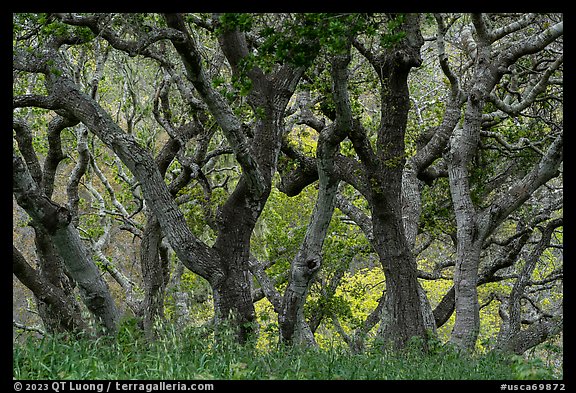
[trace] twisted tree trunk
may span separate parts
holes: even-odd
[[[19,205],[24,208],[37,225],[41,226],[46,232],[55,246],[70,275],[78,285],[82,299],[99,324],[103,327],[105,331],[112,334],[116,331],[119,315],[108,288],[97,267],[88,254],[81,240],[77,230],[71,223],[72,217],[67,209],[53,202],[39,191],[38,185],[34,182],[21,158],[14,153],[13,158],[13,192]]]

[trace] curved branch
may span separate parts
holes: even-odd
[[[499,61],[506,67],[512,64],[521,57],[527,55],[535,53],[543,49],[551,43],[563,35],[563,21],[551,26],[544,31],[536,35],[531,35],[517,43],[501,53]]]
[[[549,85],[550,77],[563,63],[563,55],[561,55],[548,67],[536,84],[529,88],[527,93],[522,96],[517,104],[509,104],[498,98],[494,93],[489,96],[490,101],[499,109],[503,112],[513,117],[518,116],[520,112],[534,103],[538,95],[544,92]]]
[[[41,184],[42,178],[42,172],[38,158],[32,144],[32,132],[28,123],[20,119],[13,118],[13,129],[16,131],[15,136],[18,144],[18,148],[24,158],[32,177],[37,184]]]
[[[173,39],[172,43],[184,63],[188,77],[209,108],[211,112],[222,129],[230,145],[234,150],[236,157],[242,168],[249,186],[256,195],[260,195],[266,191],[266,182],[261,169],[256,160],[249,142],[242,129],[242,125],[231,109],[220,94],[214,90],[202,65],[201,56],[192,38],[189,33],[181,15],[177,14],[166,14],[165,18],[168,25],[173,28],[182,32],[186,38],[182,41]]]
[[[58,105],[70,111],[75,117],[81,121],[105,144],[112,149],[138,180],[142,188],[144,196],[149,206],[158,218],[163,230],[181,261],[190,269],[213,283],[222,279],[224,273],[220,270],[219,259],[210,248],[194,236],[188,227],[184,216],[173,199],[153,158],[148,151],[142,148],[131,134],[124,133],[105,110],[94,100],[80,91],[69,79],[62,77],[52,85],[53,92],[58,98]]]
[[[291,264],[290,279],[283,298],[281,311],[279,315],[279,322],[282,339],[290,343],[295,339],[314,344],[313,334],[309,326],[304,319],[304,305],[311,282],[321,267],[323,258],[321,254],[323,245],[334,209],[339,180],[334,170],[335,163],[334,158],[339,148],[341,142],[347,135],[352,121],[352,117],[348,93],[348,79],[347,68],[351,59],[349,55],[335,56],[332,60],[333,95],[336,106],[336,119],[331,125],[326,127],[321,131],[316,152],[317,156],[316,160],[319,180],[319,189],[316,203],[303,240],[298,251]]]
[[[445,50],[444,39],[445,35],[447,31],[447,27],[445,26],[443,18],[441,14],[434,14],[436,20],[438,25],[437,44],[438,53],[438,57],[442,71],[445,74],[449,81],[451,86],[452,96],[454,97],[458,96],[459,89],[459,85],[458,78],[452,70],[449,63],[448,57]]]
[[[131,41],[120,38],[114,31],[106,26],[110,17],[115,17],[108,14],[82,15],[67,13],[57,13],[53,14],[63,22],[70,25],[87,27],[96,35],[100,36],[110,43],[115,48],[125,52],[132,57],[141,54],[151,55],[147,53],[147,48],[154,43],[163,40],[180,41],[184,41],[184,35],[176,29],[168,28],[158,29],[160,28],[152,28],[138,40]]]
[[[13,153],[13,192],[19,205],[25,209],[35,222],[48,232],[68,270],[71,277],[78,283],[83,301],[96,318],[109,333],[116,332],[119,315],[106,283],[101,276],[97,267],[87,253],[76,228],[71,224],[71,214],[67,209],[53,202],[49,198],[42,194],[30,175],[21,158]]]
[[[536,14],[532,13],[527,13],[521,18],[509,24],[493,30],[490,32],[489,37],[490,42],[494,42],[512,33],[522,29],[530,25],[534,18],[535,18]]]
[[[13,274],[41,301],[51,306],[66,330],[77,333],[86,331],[87,326],[75,309],[67,300],[66,294],[58,287],[53,285],[50,281],[46,279],[33,268],[29,264],[17,248],[13,245]]]
[[[478,221],[480,233],[483,239],[486,239],[508,216],[512,212],[520,206],[542,185],[559,174],[558,169],[563,160],[563,134],[559,134],[544,155],[531,171],[526,176],[497,197],[491,205],[479,213]]]

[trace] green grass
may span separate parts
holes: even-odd
[[[167,334],[153,343],[148,343],[132,329],[125,329],[114,339],[106,338],[96,339],[66,340],[58,337],[30,338],[15,343],[13,350],[13,377],[17,379],[71,379],[75,380],[104,379],[126,380],[131,379],[197,380],[201,379],[304,380],[312,379],[375,380],[486,380],[490,379],[509,380],[527,377],[531,379],[552,379],[552,373],[539,365],[534,366],[521,359],[494,353],[474,356],[460,354],[451,349],[439,346],[425,354],[415,347],[399,352],[386,353],[375,349],[369,349],[363,354],[353,354],[343,348],[313,349],[277,348],[263,351],[250,346],[241,346],[230,343],[214,343],[213,338],[203,338],[193,332]]]

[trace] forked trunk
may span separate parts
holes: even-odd
[[[238,185],[221,210],[218,218],[219,234],[213,248],[217,253],[224,271],[223,279],[212,284],[214,299],[215,317],[217,332],[227,323],[240,343],[246,342],[257,330],[254,307],[252,299],[252,279],[249,269],[250,239],[256,222],[269,193],[262,194],[259,199],[254,198],[243,176]]]

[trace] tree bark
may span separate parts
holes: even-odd
[[[53,285],[48,279],[30,266],[24,257],[17,248],[13,245],[13,273],[26,287],[30,289],[38,301],[39,305],[42,304],[39,308],[40,314],[48,332],[55,333],[69,332],[75,334],[86,332],[88,328],[77,308],[75,302],[70,302],[70,296],[57,286]]]
[[[58,163],[65,157],[61,151],[59,133],[64,127],[76,125],[77,121],[68,120],[58,116],[49,122],[48,129],[48,137],[49,147],[44,164],[44,171],[41,167],[32,143],[32,131],[27,122],[21,119],[13,119],[13,126],[19,149],[26,163],[29,173],[36,185],[41,185],[45,193],[52,193],[55,173]],[[34,229],[34,239],[39,265],[39,270],[33,273],[39,277],[33,281],[43,280],[60,290],[62,295],[70,305],[70,306],[80,318],[80,306],[73,292],[74,286],[63,269],[64,265],[58,252],[48,234],[41,226],[32,221],[31,225]],[[74,327],[67,321],[63,321],[63,313],[57,312],[57,308],[47,303],[33,290],[36,300],[38,312],[47,331],[53,333],[67,331]]]
[[[394,208],[391,204],[373,201],[372,210],[373,230],[376,250],[380,258],[386,279],[385,302],[383,307],[381,323],[379,329],[379,335],[387,345],[391,343],[396,348],[403,347],[414,336],[426,339],[426,328],[424,321],[422,309],[423,305],[420,299],[416,260],[407,244],[404,234],[401,214],[398,210],[399,203]]]
[[[72,216],[67,209],[56,204],[39,192],[38,186],[34,182],[21,158],[13,154],[13,191],[19,205],[24,208],[33,220],[47,232],[58,251],[70,275],[78,285],[82,299],[99,324],[104,328],[105,332],[113,334],[116,330],[119,315],[108,288],[97,267],[87,253],[76,228],[71,223]]]
[[[408,113],[410,105],[407,79],[410,69],[421,64],[420,49],[423,42],[419,27],[419,19],[417,15],[407,15],[402,28],[406,32],[406,36],[396,54],[388,53],[372,63],[380,79],[381,87],[381,123],[377,138],[377,149],[373,158],[367,157],[370,163],[367,168],[372,185],[369,200],[372,216],[375,245],[386,276],[386,296],[379,333],[385,343],[390,343],[397,348],[405,346],[411,337],[420,337],[425,341],[427,336],[424,318],[430,311],[421,311],[426,305],[421,302],[419,284],[417,278],[417,264],[405,232],[402,207],[402,176],[406,161],[404,140]]]
[[[77,300],[74,291],[75,283],[66,275],[63,261],[49,235],[40,225],[32,222],[32,226],[34,227],[36,252],[39,262],[39,268],[37,272],[41,279],[45,280],[53,286],[60,289],[63,296],[78,316],[81,316],[80,305]],[[67,324],[61,321],[62,315],[49,305],[42,301],[36,295],[39,315],[41,316],[47,332],[59,332],[67,330]]]
[[[512,211],[519,207],[535,189],[554,176],[563,156],[558,150],[558,146],[562,146],[561,134],[552,144],[547,154],[526,177],[512,187],[508,193],[501,193],[489,207],[479,212],[472,201],[470,189],[469,166],[479,144],[482,124],[482,116],[485,100],[512,63],[522,56],[542,49],[562,34],[562,23],[552,26],[540,34],[534,36],[530,43],[526,41],[518,45],[514,45],[499,53],[494,51],[491,45],[495,39],[482,14],[473,14],[472,19],[477,34],[469,43],[474,46],[473,54],[474,68],[473,83],[468,95],[462,128],[456,128],[451,138],[448,159],[448,171],[450,188],[457,226],[457,259],[454,272],[456,318],[450,342],[466,350],[474,350],[480,326],[477,289],[480,254],[484,241]]]
[[[521,301],[526,295],[526,288],[529,284],[534,270],[543,253],[549,245],[554,230],[563,225],[563,218],[558,218],[547,223],[545,227],[541,230],[542,234],[540,239],[535,247],[527,257],[525,264],[518,278],[515,282],[507,302],[507,315],[503,322],[503,325],[499,333],[496,348],[512,352],[520,355],[530,348],[542,342],[560,330],[562,325],[562,319],[556,320],[548,320],[543,318],[532,324],[526,330],[521,330],[522,316],[522,308]]]
[[[332,67],[331,72],[333,84],[333,97],[336,107],[336,116],[334,122],[329,126],[321,130],[316,151],[319,181],[317,200],[302,243],[291,265],[289,282],[284,295],[279,320],[281,340],[287,343],[311,346],[316,345],[313,333],[304,318],[304,306],[310,285],[314,277],[320,269],[322,264],[322,248],[334,210],[339,183],[334,170],[334,160],[339,148],[340,143],[347,135],[352,123],[352,115],[348,93],[348,72],[347,67],[351,60],[349,43],[346,54],[333,56],[331,63]]]
[[[543,319],[532,324],[527,328],[519,331],[515,334],[510,336],[497,347],[499,349],[519,355],[523,354],[530,349],[561,332],[563,327],[563,319],[555,320],[547,320]]]
[[[422,308],[430,306],[421,300],[422,293],[417,280],[417,265],[405,234],[401,204],[403,168],[406,160],[404,141],[408,111],[410,103],[407,80],[410,69],[421,64],[420,50],[423,40],[420,34],[418,15],[406,15],[402,28],[407,33],[405,38],[392,49],[376,54],[363,47],[357,40],[354,45],[371,63],[380,80],[381,123],[377,133],[376,151],[359,121],[351,121],[349,136],[360,161],[337,155],[334,160],[334,171],[337,178],[347,182],[360,191],[367,200],[371,210],[373,245],[379,255],[386,277],[387,291],[380,329],[381,336],[395,347],[403,347],[411,337],[416,336],[426,339],[426,327],[423,319],[431,321],[431,312]],[[303,187],[319,178],[318,168],[308,159],[301,157],[288,146],[283,149],[288,156],[300,160],[300,168],[283,177],[282,189],[289,195],[297,194]]]
[[[169,266],[166,265],[167,261],[165,257],[161,257],[161,251],[162,234],[160,225],[155,216],[149,215],[142,237],[140,248],[140,259],[144,289],[143,312],[143,323],[145,335],[149,341],[155,339],[155,323],[164,321],[164,304],[165,290],[169,277]]]
[[[329,145],[321,134],[318,144],[318,158],[320,178],[318,195],[313,213],[310,219],[305,236],[300,248],[291,265],[289,284],[284,293],[281,311],[279,315],[279,324],[282,341],[292,344],[315,345],[315,341],[312,333],[304,318],[304,305],[311,282],[321,267],[322,261],[322,247],[335,206],[335,200],[339,182],[332,174],[333,157],[337,149],[337,144]]]
[[[250,238],[258,217],[262,209],[266,197],[254,198],[250,192],[244,176],[242,176],[236,188],[221,210],[218,219],[218,236],[213,247],[222,262],[225,278],[219,284],[212,287],[213,291],[215,311],[215,321],[218,327],[223,322],[228,322],[240,342],[246,342],[257,331],[254,306],[252,300],[252,279],[249,269]]]
[[[140,183],[146,202],[157,218],[164,234],[182,262],[191,270],[216,285],[224,276],[217,254],[193,235],[187,225],[183,214],[178,207],[165,183],[156,163],[150,153],[140,146],[131,134],[125,134],[105,110],[92,99],[78,90],[76,86],[66,77],[60,77],[51,84],[50,89],[55,101],[49,106],[53,109],[64,109],[81,121],[105,144],[112,149]]]
[[[266,75],[257,65],[246,71],[246,75],[239,75],[240,69],[239,64],[249,53],[246,38],[238,29],[230,30],[223,28],[219,37],[219,43],[231,66],[235,76],[250,77],[253,86],[247,100],[256,115],[252,141],[247,137],[240,122],[224,99],[213,87],[202,65],[202,60],[196,44],[188,30],[181,14],[165,14],[165,19],[169,26],[183,33],[184,40],[171,40],[185,67],[188,78],[200,95],[224,133],[242,169],[242,175],[237,186],[220,211],[217,220],[218,237],[213,247],[221,262],[225,277],[213,285],[216,321],[231,317],[238,330],[238,339],[243,343],[254,330],[255,316],[251,293],[251,277],[249,270],[250,238],[256,222],[270,193],[273,175],[276,171],[282,138],[284,111],[304,70],[303,68],[284,65],[274,72]]]

